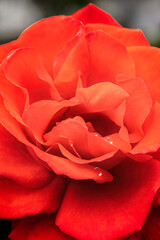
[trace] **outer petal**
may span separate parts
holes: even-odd
[[[22,219],[16,226],[8,237],[12,240],[49,240],[53,239],[58,240],[72,240],[74,239],[61,232],[55,224],[55,215],[46,215],[42,214],[44,215],[39,215]]]
[[[54,175],[43,166],[30,156],[25,146],[21,143],[8,132],[1,126],[0,127],[0,137],[1,141],[0,148],[0,175],[2,175],[17,182],[17,183],[21,184],[26,187],[32,188],[36,188],[41,187],[49,183],[52,179]]]
[[[154,100],[160,101],[160,83],[159,79],[160,73],[160,63],[159,65],[160,59],[160,50],[159,48],[151,47],[130,47],[129,46],[128,51],[132,57],[135,63],[136,76],[142,78],[147,86],[151,95]]]
[[[3,218],[19,218],[30,215],[33,215],[44,212],[49,213],[55,212],[59,207],[62,196],[65,189],[66,183],[66,181],[62,178],[58,176],[54,178],[52,182],[44,187],[35,190],[23,187],[3,177],[0,177],[0,196],[4,196],[0,198],[0,217]]]
[[[112,26],[104,24],[88,24],[86,25],[87,31],[102,30],[107,34],[116,39],[121,41],[125,46],[149,46],[149,44],[145,37],[144,36],[143,32],[141,30],[137,29],[120,28],[115,26]]]
[[[7,79],[15,85],[22,89],[24,92],[24,88],[26,90],[29,95],[30,101],[31,103],[42,99],[50,99],[50,85],[48,85],[52,83],[52,79],[46,71],[41,63],[39,58],[38,57],[38,56],[34,50],[30,48],[20,48],[13,52],[7,57],[7,61],[5,62],[5,66],[4,71]]]
[[[2,62],[4,58],[8,55],[8,53],[16,48],[15,43],[15,41],[10,42],[5,44],[2,44],[0,47],[0,64]]]
[[[25,107],[28,103],[28,98],[27,100],[26,92],[21,90],[21,89],[14,85],[6,79],[4,72],[4,64],[2,63],[0,67],[0,89],[1,95],[3,98],[3,100],[5,107],[10,113],[13,117],[23,124],[23,122],[21,116],[23,111]]]
[[[157,160],[153,160],[143,163],[139,163],[132,161],[125,161],[114,168],[112,172],[114,176],[114,181],[110,183],[106,183],[101,185],[89,181],[87,182],[77,182],[73,181],[69,186],[64,198],[55,223],[59,226],[60,230],[76,238],[86,240],[99,240],[99,239],[103,240],[110,239],[108,240],[122,239],[127,237],[131,234],[138,230],[140,230],[144,223],[150,210],[151,203],[160,184],[160,164]]]
[[[144,240],[142,239],[151,240],[159,240],[160,238],[160,208],[158,207],[152,209],[148,218],[141,231],[134,234],[129,240]]]
[[[52,73],[52,68],[53,60],[58,51],[59,51],[64,48],[65,44],[71,39],[75,36],[82,27],[82,24],[71,17],[67,16],[54,16],[56,17],[52,17],[41,20],[35,23],[25,30],[20,36],[16,42],[17,49],[19,47],[29,47],[34,48],[37,52],[37,53],[41,55],[43,63],[45,67],[49,72],[50,73]]]
[[[115,21],[109,14],[100,9],[94,5],[90,3],[90,4],[83,8],[72,14],[73,18],[77,19],[77,20],[81,21],[85,24],[90,23],[103,23],[105,24],[119,26],[120,28],[120,24]]]

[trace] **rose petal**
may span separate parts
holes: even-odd
[[[18,141],[8,132],[1,126],[0,127],[0,137],[1,141],[0,150],[0,175],[4,176],[17,182],[25,187],[34,188],[38,188],[43,186],[49,183],[52,179],[54,175],[34,159],[32,159],[24,145]]]
[[[34,136],[39,142],[44,143],[43,134],[49,124],[51,120],[57,112],[65,108],[69,108],[70,107],[78,104],[79,102],[80,101],[76,98],[73,98],[69,100],[65,100],[61,102],[59,102],[51,100],[43,100],[36,102],[32,104],[24,111],[23,116],[23,120],[26,124],[31,130]]]
[[[52,79],[51,78],[46,71],[38,58],[38,57],[34,50],[30,48],[20,48],[13,52],[7,57],[7,61],[5,62],[5,66],[4,70],[6,78],[15,85],[19,87],[23,90],[26,89],[28,94],[29,94],[29,99],[31,103],[42,99],[50,99],[50,84],[52,83]],[[39,78],[41,77],[42,79]]]
[[[26,144],[30,145],[29,141],[27,139],[26,135],[24,134],[22,125],[18,123],[15,119],[15,118],[12,117],[6,109],[4,105],[3,100],[0,94],[0,110],[1,108],[0,115],[0,122],[7,130],[9,132],[21,142],[25,144]]]
[[[41,188],[35,189],[31,189],[23,187],[6,178],[2,177],[0,177],[0,196],[4,196],[0,198],[0,217],[3,218],[19,218],[30,215],[33,215],[44,212],[49,213],[55,212],[59,207],[64,190],[65,190],[66,182],[62,177],[56,176],[52,181],[52,182],[45,186]]]
[[[54,172],[59,175],[66,175],[69,177],[77,180],[92,179],[97,182],[101,182],[99,183],[106,182],[114,180],[113,179],[112,175],[109,172],[102,168],[98,168],[94,166],[88,164],[82,165],[84,164],[78,164],[68,159],[53,155],[46,152],[44,152],[37,148],[33,148],[37,156],[42,160],[48,164],[51,169],[53,169]]]
[[[132,57],[134,61],[135,64],[136,76],[142,78],[144,81],[153,99],[159,101],[160,99],[160,83],[159,79],[160,65],[159,66],[160,58],[160,50],[159,48],[151,47],[128,47],[128,51]]]
[[[156,194],[153,204],[153,206],[160,206],[160,188],[159,188]]]
[[[160,164],[157,160],[153,160],[142,163],[137,163],[132,160],[121,163],[113,169],[114,180],[111,183],[97,184],[90,181],[80,182],[72,181],[67,190],[56,219],[56,223],[63,232],[76,238],[86,240],[91,239],[104,240],[108,239],[113,240],[127,237],[142,227],[150,210],[151,203],[160,184]]]
[[[112,26],[105,24],[98,24],[94,23],[96,24],[88,24],[86,25],[87,31],[102,30],[107,34],[116,39],[121,41],[125,46],[150,46],[143,33],[140,29],[135,29],[121,28],[116,26]]]
[[[127,98],[126,103],[126,109],[124,117],[124,123],[128,130],[130,134],[129,133],[130,141],[132,142],[140,140],[143,136],[144,134],[142,128],[142,126],[145,120],[149,113],[152,106],[152,100],[149,93],[147,88],[142,79],[138,78],[129,79],[119,75],[116,80],[117,80],[117,84],[122,88],[129,94],[129,98]]]
[[[147,239],[159,240],[160,238],[160,207],[157,207],[152,209],[150,214],[147,220],[147,221],[142,229],[141,233],[144,238]]]
[[[112,152],[116,150],[116,148],[112,146],[109,142],[107,143],[103,137],[99,135],[95,132],[93,133],[89,132],[87,126],[82,118],[77,116],[73,118],[69,118],[63,121],[56,126],[48,133],[43,137],[47,140],[46,145],[47,145],[51,146],[58,142],[61,143],[61,138],[67,138],[72,146],[73,143],[73,145],[80,155],[84,157],[88,157],[93,155],[95,157],[103,154],[108,152]],[[75,136],[75,132],[77,133]],[[78,121],[81,120],[81,122]]]
[[[21,142],[28,146],[32,148],[37,156],[43,161],[47,163],[50,168],[57,174],[61,174],[69,176],[70,178],[79,179],[93,179],[98,182],[112,181],[111,175],[106,171],[102,169],[95,169],[95,167],[87,164],[84,166],[75,163],[65,158],[63,158],[49,154],[41,150],[28,141],[26,137],[23,132],[21,127],[13,117],[11,117],[4,107],[3,102],[0,97],[0,110],[1,108],[0,116],[0,120],[4,127]]]
[[[35,23],[25,30],[20,36],[16,42],[16,46],[19,47],[29,47],[34,48],[37,52],[42,58],[43,63],[45,67],[49,72],[50,73],[52,73],[52,70],[53,60],[58,51],[59,51],[64,48],[65,44],[75,36],[82,27],[82,24],[71,17],[69,16],[56,16],[54,17],[50,17],[39,21]]]
[[[80,100],[80,104],[79,105],[74,107],[72,112],[76,111],[80,114],[96,112],[105,112],[114,111],[115,107],[116,107],[122,103],[128,96],[127,92],[125,91],[120,87],[110,82],[101,82],[103,83],[98,83],[91,86],[87,88],[81,88],[77,89],[76,96]],[[112,101],[109,100],[112,99]]]
[[[5,44],[2,44],[0,47],[0,64],[3,60],[8,54],[10,52],[16,48],[15,43],[15,41],[10,42]]]
[[[43,239],[48,240],[54,239],[59,240],[72,240],[74,239],[61,232],[55,224],[55,215],[48,214],[48,215],[42,214],[44,215],[39,215],[22,219],[16,226],[12,231],[9,237],[12,240],[45,240]]]
[[[95,4],[90,3],[85,7],[72,14],[73,18],[74,18],[84,23],[84,24],[91,23],[103,23],[111,25],[119,26],[120,28],[120,24],[107,13],[102,10],[94,5]]]
[[[135,75],[135,71],[134,64],[127,51],[125,46],[120,42],[101,31],[96,30],[98,31],[89,32],[86,36],[86,40],[87,39],[90,56],[90,72],[89,76],[87,80],[87,85],[93,85],[94,83],[101,82],[107,82],[105,81],[115,82],[115,76],[118,74],[125,74],[128,76],[133,76]],[[110,66],[114,66],[114,68],[112,67]]]
[[[21,116],[24,109],[28,104],[28,101],[26,91],[22,91],[21,89],[9,82],[6,78],[4,74],[4,66],[3,62],[0,66],[0,80],[1,78],[0,85],[0,89],[1,95],[3,98],[3,100],[5,107],[14,118],[21,123],[24,124]]]
[[[153,152],[157,151],[160,146],[160,126],[159,122],[160,116],[160,104],[157,102],[154,103],[153,109],[150,115],[145,124],[144,135],[144,136],[140,142],[131,150],[131,153],[134,154]]]
[[[90,86],[96,83],[105,82],[115,82],[115,78],[117,74],[125,74],[128,76],[134,76],[134,64],[125,47],[125,46],[118,41],[107,35],[101,31],[96,31],[85,34],[85,36],[81,38],[75,46],[67,57],[59,72],[55,79],[55,84],[61,96],[65,98],[69,98],[75,95],[75,93],[79,76],[79,73],[81,73],[84,87]],[[111,67],[113,64],[114,68]]]
[[[158,207],[152,209],[148,218],[141,231],[134,234],[129,240],[141,240],[145,239],[150,240],[159,240],[160,238],[160,208]]]

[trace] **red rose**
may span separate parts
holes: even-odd
[[[91,4],[70,16],[57,16],[42,20],[34,24],[23,32],[17,40],[0,47],[0,56],[1,60],[0,71],[0,119],[1,123],[0,130],[0,217],[8,219],[23,219],[14,221],[12,232],[9,237],[13,240],[70,239],[93,240],[138,239],[160,239],[159,194],[158,190],[160,186],[160,123],[160,52],[158,48],[151,47],[140,30],[127,29],[120,26],[111,16]]]

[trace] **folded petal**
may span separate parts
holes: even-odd
[[[85,7],[72,14],[73,18],[74,18],[80,21],[84,24],[91,23],[103,23],[105,24],[119,26],[120,28],[120,24],[107,13],[102,10],[94,5],[95,4],[90,3]]]
[[[144,128],[144,136],[142,139],[131,151],[132,154],[137,154],[142,153],[153,152],[157,151],[160,146],[160,126],[159,122],[160,118],[160,104],[157,102],[156,101],[151,112],[145,123]]]
[[[32,104],[24,111],[23,116],[23,120],[25,123],[30,129],[37,140],[42,143],[44,142],[43,136],[44,132],[49,125],[50,121],[54,119],[56,114],[58,111],[63,110],[62,115],[65,110],[70,107],[78,104],[79,102],[80,101],[76,98],[73,98],[69,100],[65,100],[60,102],[52,100],[43,100],[36,102]],[[55,123],[54,124],[56,123],[57,119],[55,119]]]
[[[14,118],[21,123],[24,124],[22,118],[22,114],[24,110],[24,109],[28,104],[27,92],[14,85],[6,79],[6,77],[4,73],[4,64],[3,62],[0,66],[0,86],[1,98],[3,98],[3,100],[5,107]]]
[[[142,78],[147,86],[151,95],[153,99],[159,101],[160,99],[160,83],[159,79],[160,65],[159,66],[160,58],[160,49],[155,47],[140,47],[136,46],[138,47],[128,47],[128,51],[132,57],[133,59],[135,64],[136,76]]]
[[[0,175],[7,177],[7,178],[11,179],[17,183],[22,185],[25,187],[34,188],[38,188],[43,186],[47,184],[51,181],[54,176],[53,173],[52,173],[34,159],[32,157],[28,152],[24,144],[21,143],[1,126],[0,127],[0,137],[1,141],[0,150]]]
[[[73,107],[73,111],[77,112],[80,114],[96,112],[105,112],[107,115],[107,112],[112,111],[125,100],[126,100],[129,95],[127,93],[124,89],[110,82],[101,82],[103,83],[98,83],[86,88],[78,88],[76,93],[76,97],[80,100],[80,104],[77,106]],[[109,100],[112,99],[112,101]]]
[[[125,74],[130,77],[134,76],[135,72],[133,60],[132,60],[127,51],[125,46],[119,41],[113,38],[101,31],[96,30],[98,31],[89,32],[86,36],[86,40],[87,39],[90,56],[90,73],[86,83],[89,85],[93,85],[94,83],[101,82],[109,81],[111,82],[115,82],[115,76],[118,74]]]
[[[41,215],[34,216],[32,217],[28,217],[21,220],[19,222],[16,226],[12,231],[9,237],[12,240],[49,240],[53,239],[60,240],[72,240],[74,239],[61,232],[55,224],[55,215],[51,214],[43,214]]]
[[[43,99],[50,99],[50,84],[52,84],[52,79],[46,71],[43,66],[38,57],[38,56],[34,50],[30,48],[19,48],[8,56],[6,61],[5,64],[4,70],[6,78],[13,84],[17,86],[23,90],[25,89],[29,95],[29,97],[30,103]]]
[[[43,64],[51,75],[52,71],[53,60],[58,51],[59,51],[64,48],[65,44],[74,37],[79,31],[82,27],[82,24],[78,21],[69,16],[54,16],[56,17],[51,17],[44,19],[41,20],[35,23],[25,30],[20,36],[16,42],[17,49],[19,47],[30,47],[36,50],[36,51],[41,57]]]
[[[55,84],[61,96],[65,98],[69,98],[75,95],[79,74],[82,75],[82,83],[84,87],[90,86],[96,83],[105,82],[115,82],[115,78],[117,74],[125,74],[128,76],[134,76],[134,64],[125,47],[120,41],[118,41],[106,34],[101,31],[94,31],[88,33],[78,41],[76,45],[72,49],[66,59],[63,63],[60,70],[57,75],[55,79]],[[113,64],[114,68],[112,66]]]
[[[2,44],[0,47],[0,64],[3,60],[8,54],[10,52],[16,48],[15,43],[15,41],[10,42],[5,44]]]
[[[159,240],[160,238],[160,208],[158,207],[152,209],[148,218],[141,231],[134,234],[128,239],[131,240],[141,240],[145,239],[150,240]]]
[[[66,180],[58,176],[57,176],[47,185],[41,188],[35,189],[26,188],[8,179],[1,176],[0,179],[0,196],[4,196],[0,198],[0,217],[3,218],[20,218],[25,216],[38,214],[43,212],[50,213],[57,211],[59,207],[61,200],[63,194],[66,186]]]
[[[34,150],[37,156],[42,160],[48,164],[48,165],[56,174],[61,175],[65,175],[69,177],[77,180],[92,179],[97,182],[101,182],[99,183],[106,182],[114,180],[113,179],[112,175],[106,170],[102,168],[98,168],[89,164],[76,164],[78,163],[72,161],[69,159],[53,155],[46,152],[44,152],[39,149],[35,147],[33,147]]]
[[[129,79],[119,75],[116,79],[117,80],[117,84],[129,94],[129,96],[126,101],[126,109],[124,117],[124,123],[128,130],[130,134],[130,141],[132,142],[140,140],[143,136],[144,135],[143,131],[142,126],[146,118],[150,112],[150,110],[152,106],[152,99],[144,82],[142,79],[138,78]]]
[[[136,231],[141,229],[146,219],[151,207],[151,203],[160,184],[160,164],[157,160],[153,160],[142,163],[138,163],[132,160],[122,162],[111,171],[114,177],[113,181],[109,183],[99,184],[90,181],[80,182],[72,181],[69,185],[64,197],[56,219],[56,223],[60,229],[62,231],[75,238],[87,240],[93,239],[102,240],[110,239],[111,240],[122,239],[126,238]]]
[[[69,153],[67,150],[64,150],[62,145],[64,145],[64,147],[68,148],[65,143],[63,144],[65,138],[66,139],[67,139],[70,146],[74,148],[78,154],[83,158],[76,161],[82,164],[83,164],[94,161],[94,158],[99,157],[103,155],[107,158],[107,154],[108,154],[108,158],[112,156],[117,150],[116,147],[112,146],[109,142],[105,141],[105,139],[94,132],[89,132],[87,126],[82,118],[77,116],[78,117],[76,117],[72,119],[70,118],[63,121],[57,124],[51,131],[51,132],[48,133],[43,137],[47,140],[45,145],[53,146],[57,143],[60,143],[59,147],[61,151],[65,154],[66,158]],[[67,157],[71,160],[73,158],[70,158],[69,156]],[[86,159],[90,159],[90,160],[87,161]]]
[[[111,174],[107,174],[109,173],[103,169],[98,169],[93,166],[87,164],[84,166],[77,164],[73,162],[68,159],[49,154],[48,153],[43,151],[36,146],[32,144],[32,143],[28,141],[21,127],[13,117],[11,117],[4,107],[3,102],[0,97],[0,105],[1,109],[0,116],[0,120],[6,129],[13,135],[21,142],[30,147],[34,150],[35,154],[43,161],[48,164],[49,167],[57,174],[61,174],[69,176],[70,178],[79,179],[93,179],[98,182],[103,182],[112,180]]]
[[[116,26],[112,26],[105,24],[100,24],[97,23],[93,24],[87,24],[86,27],[87,31],[102,30],[107,34],[116,39],[121,41],[125,46],[150,46],[143,33],[140,29],[135,29],[121,28]]]

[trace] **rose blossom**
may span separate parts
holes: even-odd
[[[90,3],[88,6],[78,11],[71,16],[58,16],[44,19],[34,24],[24,31],[17,40],[0,46],[0,56],[1,60],[0,71],[0,119],[1,123],[0,130],[0,217],[6,219],[14,219],[10,240],[60,239],[105,240],[126,239],[135,240],[144,238],[153,240],[160,239],[160,211],[159,207],[160,199],[158,190],[160,186],[160,102],[160,49],[151,47],[140,30],[123,28],[108,14]]]

